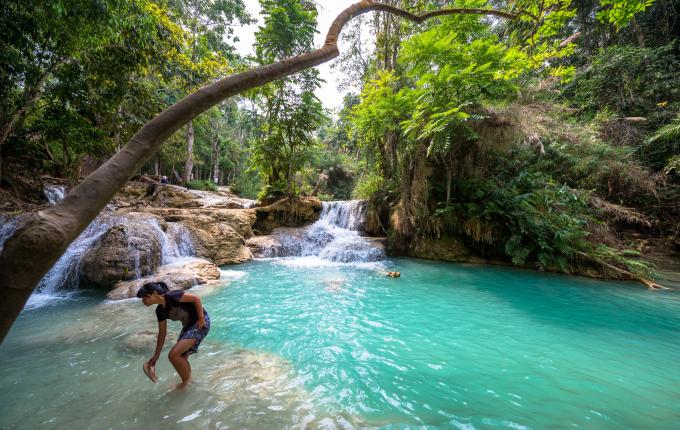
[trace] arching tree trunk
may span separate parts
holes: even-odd
[[[0,342],[4,339],[11,326],[40,280],[71,243],[87,226],[134,174],[140,170],[171,135],[202,113],[226,99],[243,91],[257,87],[329,61],[339,54],[337,43],[339,33],[347,22],[358,15],[372,11],[385,11],[419,23],[436,16],[459,14],[491,15],[511,19],[517,18],[519,14],[486,9],[443,9],[419,15],[370,0],[363,0],[344,10],[332,24],[323,47],[297,56],[230,76],[198,90],[166,109],[144,125],[121,150],[85,179],[57,204],[24,217],[11,237],[7,239],[0,253]]]

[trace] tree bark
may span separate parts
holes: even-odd
[[[517,18],[520,14],[488,9],[444,9],[417,15],[401,9],[369,0],[364,0],[350,6],[337,16],[330,28],[323,47],[297,56],[230,76],[198,90],[169,107],[145,124],[122,149],[86,178],[57,204],[26,216],[21,221],[12,236],[7,239],[0,253],[0,294],[4,298],[0,303],[0,343],[4,338],[40,280],[76,237],[80,234],[133,175],[141,169],[171,135],[205,111],[232,96],[326,62],[338,56],[337,40],[342,29],[347,22],[358,15],[372,11],[385,11],[419,23],[436,16],[460,14],[490,15],[511,19]]]
[[[220,179],[219,170],[219,162],[220,158],[219,147],[219,141],[217,136],[213,136],[211,141],[212,151],[212,168],[211,179],[215,184],[219,183],[219,177]]]
[[[193,121],[190,121],[188,124],[186,140],[187,140],[187,152],[184,169],[183,177],[182,180],[184,186],[192,179],[193,161],[194,132],[193,125]]]

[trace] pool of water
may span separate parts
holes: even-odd
[[[632,283],[605,282],[508,268],[440,263],[402,259],[366,264],[333,264],[312,257],[256,261],[224,271],[229,286],[197,289],[212,318],[212,331],[192,361],[195,381],[183,394],[170,391],[177,378],[164,356],[157,368],[161,381],[155,385],[144,378],[140,365],[152,354],[155,326],[153,311],[136,300],[104,304],[97,293],[81,293],[51,303],[47,298],[21,315],[0,350],[0,428],[231,428],[276,429],[283,428],[488,429],[499,428],[680,429],[680,294],[648,291]],[[384,276],[386,270],[399,270],[403,277],[395,279]]]

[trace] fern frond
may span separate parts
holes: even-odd
[[[678,117],[668,124],[664,126],[659,129],[651,136],[646,140],[646,143],[651,143],[657,141],[662,141],[667,142],[676,139],[680,139],[680,114]]]

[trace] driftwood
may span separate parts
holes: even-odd
[[[655,290],[675,290],[675,289],[663,286],[653,281],[621,268],[605,262],[596,259],[583,252],[578,251],[578,255],[594,263],[598,264],[619,274],[624,276],[628,279],[636,280],[640,282],[645,285],[648,289]]]
[[[58,204],[25,217],[0,252],[0,291],[3,298],[0,302],[0,342],[2,341],[38,283],[71,243],[86,227],[135,173],[157,152],[165,141],[183,126],[205,111],[232,96],[326,62],[339,55],[337,40],[342,29],[352,18],[371,11],[380,11],[396,15],[418,23],[437,16],[464,14],[491,16],[508,19],[515,19],[522,15],[537,18],[526,12],[513,13],[499,10],[472,8],[448,8],[417,15],[396,7],[369,0],[364,0],[350,6],[337,16],[330,28],[324,44],[321,48],[287,59],[230,76],[200,89],[164,110],[143,126],[120,151],[87,177]]]

